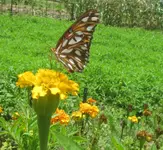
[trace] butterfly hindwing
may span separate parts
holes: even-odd
[[[99,21],[99,15],[97,11],[95,10],[89,10],[89,11],[85,13],[68,29],[63,35],[60,39],[57,44],[56,49],[52,49],[54,52],[58,60],[71,72],[81,72],[84,68],[89,58],[89,50],[91,43],[92,38],[94,30],[96,26]]]

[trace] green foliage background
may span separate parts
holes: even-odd
[[[149,29],[163,28],[163,5],[160,1],[160,0],[123,0],[88,0],[90,1],[84,0],[63,0],[64,5],[67,10],[71,16],[71,19],[73,19],[80,15],[83,12],[90,9],[95,9],[95,8],[99,10],[101,16],[101,20],[105,25],[118,26],[122,27],[126,26],[131,27],[141,27]]]
[[[89,91],[88,95],[100,101],[102,101],[106,104],[114,104],[121,107],[125,107],[128,104],[132,104],[137,108],[142,107],[142,104],[147,103],[154,106],[162,105],[163,97],[163,89],[162,85],[163,79],[162,77],[163,73],[162,61],[163,57],[163,37],[161,31],[147,31],[143,29],[137,28],[130,29],[126,28],[106,27],[100,23],[96,29],[90,52],[90,62],[85,69],[83,73],[68,74],[66,70],[52,57],[53,68],[66,73],[74,80],[78,82],[80,86],[80,96],[82,96],[84,87],[88,87]],[[20,98],[21,93],[15,84],[17,80],[17,75],[25,71],[31,71],[35,72],[40,68],[50,68],[50,49],[55,46],[59,38],[63,33],[73,22],[61,21],[53,19],[33,17],[29,16],[16,16],[10,17],[7,15],[0,15],[0,57],[1,61],[0,66],[0,89],[1,87],[0,96],[0,103],[5,107],[14,107]]]
[[[101,19],[100,17],[101,22],[105,25],[117,26],[122,27],[142,27],[148,29],[162,29],[163,27],[163,3],[159,0],[104,0],[2,0],[4,1],[0,1],[0,12],[9,12],[12,14],[18,14],[16,13],[24,14],[28,14],[41,16],[45,16],[69,19],[72,20],[76,19],[79,16],[84,12],[90,9],[97,9],[100,13]]]

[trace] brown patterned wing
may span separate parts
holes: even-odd
[[[89,10],[81,16],[80,17],[63,35],[58,42],[55,49],[53,47],[52,51],[54,52],[57,59],[71,72],[82,72],[82,71],[87,63],[89,58],[89,50],[91,45],[91,41],[93,37],[93,33],[96,26],[99,21],[99,13],[95,10]]]

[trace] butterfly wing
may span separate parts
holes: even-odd
[[[99,13],[95,10],[89,10],[80,17],[63,35],[58,42],[55,49],[52,49],[52,50],[55,54],[57,59],[71,72],[81,72],[84,68],[89,58],[89,50],[91,45],[91,41],[93,37],[93,33],[96,26],[99,21]]]

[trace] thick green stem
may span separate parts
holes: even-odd
[[[40,144],[40,150],[48,150],[48,145],[47,147],[48,141],[48,136],[49,132],[50,124],[51,115],[47,116],[46,115],[44,116],[37,115],[38,121],[39,136]]]

